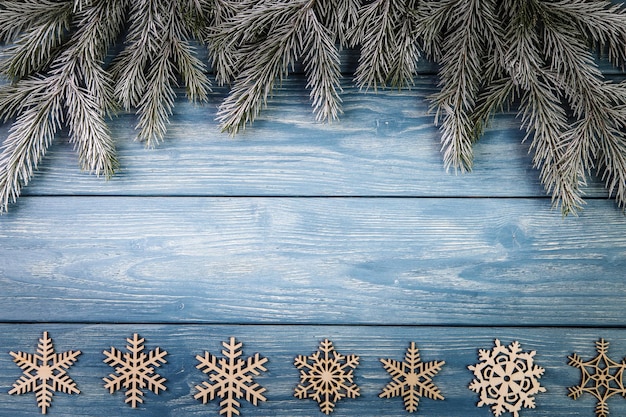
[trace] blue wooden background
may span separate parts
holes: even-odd
[[[421,400],[417,416],[492,416],[490,409],[475,407],[479,397],[467,388],[473,377],[467,366],[478,362],[477,349],[490,349],[496,337],[506,344],[518,339],[525,350],[536,350],[535,362],[547,370],[540,381],[548,392],[536,396],[537,409],[522,409],[522,416],[594,416],[595,400],[589,394],[576,401],[567,397],[567,387],[579,384],[579,371],[567,365],[567,356],[577,351],[585,360],[595,356],[595,341],[602,337],[610,342],[610,356],[619,362],[626,354],[626,219],[597,182],[588,185],[586,206],[579,216],[562,217],[544,193],[513,114],[499,116],[475,149],[475,171],[463,176],[443,170],[437,127],[433,126],[426,97],[436,89],[436,77],[424,74],[411,90],[362,93],[345,77],[343,120],[329,125],[315,123],[302,77],[292,77],[277,91],[258,121],[235,139],[221,133],[213,117],[226,89],[216,89],[207,105],[197,107],[179,100],[166,141],[152,151],[133,141],[136,116],[126,113],[110,122],[119,149],[122,171],[108,182],[80,172],[71,145],[61,136],[21,198],[0,221],[0,416],[40,416],[34,395],[7,395],[22,371],[12,362],[9,351],[33,352],[43,331],[49,331],[58,352],[80,349],[83,353],[69,372],[81,391],[80,395],[55,394],[50,416],[180,416],[219,415],[218,399],[206,405],[192,398],[205,376],[195,368],[195,356],[207,350],[217,354],[231,335],[242,342],[245,357],[258,352],[269,359],[266,372],[256,380],[267,389],[268,401],[255,408],[243,400],[242,416],[322,416],[316,402],[292,397],[299,378],[293,357],[312,354],[324,338],[330,339],[341,354],[359,354],[362,363],[355,372],[362,397],[339,401],[333,416],[405,416],[402,400],[377,398],[390,378],[378,360],[384,358],[402,359],[411,340],[416,342],[424,361],[443,360],[447,363],[434,379],[446,400]],[[158,372],[167,379],[167,390],[158,396],[148,393],[138,410],[124,404],[124,393],[109,394],[101,380],[113,370],[103,362],[105,348],[124,348],[126,339],[136,332],[146,339],[147,350],[159,346],[169,352],[167,364]],[[608,401],[611,415],[626,415],[626,399],[617,396]]]

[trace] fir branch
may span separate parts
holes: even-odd
[[[68,9],[71,11],[71,1],[29,0],[24,0],[22,1],[2,1],[0,4],[0,42],[12,43],[23,33],[37,26],[41,26],[43,22],[56,21],[61,17],[66,16]]]
[[[268,28],[274,25],[287,23],[282,20],[284,15],[288,15],[293,6],[287,1],[259,0],[244,0],[240,2],[225,0],[217,0],[212,15],[215,25],[207,30],[205,41],[209,47],[209,51],[219,85],[222,85],[233,82],[243,69],[245,63],[250,61],[247,50],[254,50],[254,46],[250,46],[267,37]]]
[[[42,95],[47,89],[46,83],[41,83],[39,78],[20,80],[19,83],[6,84],[0,85],[0,122],[5,123],[17,116],[28,108],[30,104],[27,98]]]
[[[44,88],[39,88],[42,94],[28,97],[29,104],[27,109],[18,116],[7,137],[2,144],[0,155],[0,213],[7,211],[9,203],[14,203],[19,195],[22,185],[27,185],[34,172],[61,125],[63,117],[62,106],[62,90],[57,86],[51,86],[46,78],[38,80]]]
[[[210,88],[206,65],[197,56],[190,40],[196,38],[206,43],[218,84],[235,82],[217,113],[222,128],[234,134],[256,118],[274,88],[300,62],[304,63],[312,105],[318,120],[333,121],[341,113],[339,49],[348,46],[362,48],[354,81],[363,89],[411,85],[422,51],[439,64],[440,91],[430,98],[442,135],[442,148],[445,167],[466,171],[472,166],[472,145],[483,133],[491,117],[515,101],[543,184],[565,214],[582,207],[582,187],[593,169],[604,180],[609,191],[623,207],[626,203],[626,83],[606,82],[596,64],[591,48],[607,53],[609,61],[618,66],[626,64],[626,8],[604,0],[371,0],[362,5],[360,0],[141,0],[103,0],[41,1],[0,1],[0,41],[12,43],[0,71],[14,82],[0,86],[0,121],[15,120],[9,135],[0,148],[0,213],[19,195],[59,128],[66,123],[83,169],[109,176],[116,166],[113,143],[104,120],[119,104],[125,109],[138,111],[137,137],[151,147],[164,138],[176,97],[175,89],[180,78],[190,101],[207,101]],[[126,25],[128,29],[124,49],[114,60],[110,74],[102,67],[106,51]]]
[[[241,43],[241,38],[238,33],[231,28],[224,33],[216,28],[226,28],[231,20],[239,13],[252,6],[245,1],[229,0],[213,0],[211,7],[205,10],[205,14],[208,16],[206,25],[199,38],[207,45],[210,59],[217,83],[221,86],[231,82],[235,79],[236,75],[240,69],[240,62],[241,55],[237,53],[236,44]],[[251,33],[246,31],[242,33]]]
[[[178,0],[170,4],[154,0],[143,0],[134,4],[131,13],[131,27],[127,39],[127,46],[114,63],[113,74],[117,82],[115,91],[118,98],[125,109],[137,108],[137,113],[139,118],[137,126],[138,132],[137,139],[146,142],[146,146],[152,147],[164,138],[176,96],[174,89],[177,84],[177,72],[181,75],[187,90],[187,97],[193,101],[206,101],[210,90],[210,82],[206,74],[206,67],[194,54],[188,41],[196,23],[194,18],[189,16],[198,13],[198,9],[204,6],[198,2],[193,2],[194,11],[185,7],[189,0]]]
[[[495,8],[494,0],[450,0],[441,2],[440,10],[448,10],[451,14],[436,13],[444,22],[434,24],[447,32],[441,48],[440,91],[431,98],[436,112],[435,120],[438,124],[441,119],[442,145],[445,166],[463,172],[471,169],[473,157],[472,145],[475,139],[474,134],[475,130],[473,114],[481,87],[485,70],[484,62],[488,49],[488,42],[475,34],[489,32],[486,28],[492,28],[498,25],[497,17],[494,12]],[[428,37],[436,40],[436,35],[432,34]]]
[[[552,193],[554,204],[561,202],[566,213],[569,208],[578,207],[582,201],[579,194],[577,181],[572,182],[563,170],[561,161],[564,150],[564,141],[563,134],[568,128],[566,111],[562,104],[558,91],[550,81],[554,79],[554,73],[546,68],[541,52],[540,38],[537,32],[539,25],[537,19],[540,12],[537,8],[537,4],[534,0],[510,1],[506,8],[509,20],[506,38],[509,42],[509,49],[506,57],[507,69],[511,77],[522,91],[520,109],[522,117],[522,125],[527,129],[528,135],[533,137],[530,147],[534,152],[533,160],[535,167],[540,169],[540,178],[547,190]]]
[[[79,28],[69,39],[63,52],[54,58],[46,74],[32,76],[4,89],[0,97],[0,103],[4,104],[2,114],[3,119],[17,117],[8,137],[2,145],[0,157],[0,212],[6,210],[9,202],[15,200],[19,194],[22,186],[27,184],[58,130],[67,121],[71,140],[75,145],[83,169],[110,177],[116,167],[115,149],[104,119],[107,105],[112,101],[110,81],[101,66],[109,44],[114,40],[121,29],[122,17],[125,2],[116,0],[111,1],[99,0],[75,15]]]
[[[195,51],[187,40],[191,37],[192,28],[175,18],[171,21],[169,40],[172,51],[171,52],[172,58],[178,68],[178,72],[182,78],[183,84],[186,88],[187,98],[193,102],[206,102],[208,99],[208,95],[211,90],[211,84],[206,74],[207,70],[206,66],[196,55]],[[188,21],[189,24],[193,24],[193,20]],[[187,9],[181,8],[181,12]]]
[[[35,8],[39,20],[31,22],[18,19],[16,24],[6,23],[7,38],[17,41],[5,52],[11,57],[0,64],[0,72],[15,80],[20,79],[32,73],[40,71],[48,65],[54,57],[54,52],[63,42],[64,33],[69,29],[72,12],[72,2],[52,3],[45,2]],[[16,13],[15,6],[1,12],[2,20]],[[18,30],[25,30],[19,34],[13,33]],[[18,7],[19,13],[26,12]],[[12,3],[7,6],[14,6]]]
[[[362,5],[360,0],[327,0],[325,1],[316,1],[314,5],[315,12],[323,26],[329,29],[330,33],[334,34],[337,38],[333,41],[338,44],[340,48],[351,47],[357,46],[351,39],[351,34],[357,26],[359,15],[359,11]]]
[[[124,14],[126,7],[126,0],[95,0],[88,5],[84,5],[77,15],[79,28],[68,42],[68,46],[51,68],[52,75],[60,77],[60,81],[65,87],[64,96],[71,142],[75,144],[82,169],[110,177],[118,166],[114,144],[105,121],[105,116],[114,105],[114,100],[112,84],[109,74],[103,70],[102,65],[108,48],[118,36],[122,28]]]
[[[341,98],[339,94],[342,90],[340,86],[340,59],[333,35],[318,19],[314,10],[309,7],[304,24],[304,62],[308,80],[307,87],[311,89],[310,96],[315,115],[318,121],[330,121],[338,119],[341,109]]]
[[[591,7],[585,7],[586,17],[582,19],[570,19],[571,10],[564,11],[561,4],[541,4],[545,40],[544,55],[551,57],[551,68],[557,72],[558,82],[567,98],[573,111],[576,121],[565,134],[564,141],[568,144],[561,161],[566,181],[581,185],[586,184],[587,173],[596,165],[601,177],[605,180],[610,193],[615,192],[615,198],[622,207],[626,202],[626,154],[624,150],[626,146],[626,136],[623,113],[618,109],[626,100],[622,86],[605,81],[592,55],[583,39],[574,35],[585,29],[580,20],[587,24],[607,17],[607,12],[615,18],[621,16],[622,29],[626,30],[626,21],[623,14],[601,2]],[[623,35],[614,36],[618,31],[614,29],[606,37],[600,32],[594,36],[594,42],[602,48],[608,46],[609,50],[624,50],[623,45],[613,44]],[[562,208],[565,213],[580,208],[579,206],[570,207],[564,203]],[[574,188],[574,192],[581,194],[580,189]],[[603,43],[610,39],[611,44]],[[612,56],[621,60],[616,54]]]
[[[338,37],[323,26],[314,9],[315,0],[286,1],[282,0],[267,0],[241,12],[222,30],[230,36],[222,36],[221,43],[229,45],[238,45],[246,59],[242,63],[242,68],[229,95],[218,109],[218,116],[222,129],[234,134],[254,120],[267,101],[276,81],[286,76],[300,54],[304,54],[313,105],[319,119],[330,120],[337,117],[340,108],[339,61],[337,47],[333,41]],[[319,49],[315,51],[310,50],[312,45]]]
[[[171,45],[164,45],[160,50],[161,54],[158,59],[152,62],[147,78],[146,87],[143,97],[138,106],[138,112],[139,120],[136,128],[139,129],[137,139],[141,141],[145,141],[147,147],[154,147],[165,135],[169,120],[169,116],[172,112],[176,95],[173,86],[176,82],[174,69],[174,65],[170,58],[172,53],[171,49]]]
[[[361,88],[376,90],[389,84],[399,88],[412,84],[417,71],[417,64],[421,55],[418,42],[419,37],[417,25],[419,21],[416,1],[404,0],[377,0],[360,8],[360,16],[352,33],[353,41],[361,43],[361,52],[357,69],[355,73],[355,83]]]
[[[544,4],[555,16],[559,16],[565,22],[570,22],[576,25],[577,29],[575,33],[589,37],[590,41],[602,52],[606,46],[608,52],[608,58],[615,65],[622,65],[626,60],[626,18],[626,11],[622,4],[615,4],[607,0],[586,1],[582,0],[562,0]]]
[[[297,54],[297,43],[300,34],[298,30],[302,23],[302,11],[309,0],[300,0],[292,2],[278,1],[274,2],[268,1],[239,13],[225,28],[225,33],[229,33],[233,39],[225,43],[238,44],[242,57],[247,55],[247,59],[243,61],[243,68],[238,75],[230,93],[219,107],[217,117],[223,131],[235,134],[247,124],[253,122],[267,101],[277,79],[286,76],[290,66],[294,65]],[[266,31],[266,35],[255,43],[250,42]]]
[[[130,20],[124,48],[117,56],[111,68],[111,74],[116,82],[115,89],[115,95],[126,111],[138,106],[145,92],[146,84],[145,70],[152,57],[159,56],[159,48],[157,42],[161,35],[159,20],[159,0],[138,0],[131,3]]]

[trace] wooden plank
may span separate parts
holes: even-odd
[[[491,412],[485,407],[477,408],[478,396],[467,388],[474,376],[466,367],[478,363],[478,349],[492,349],[495,337],[505,345],[519,340],[523,351],[536,351],[534,362],[546,370],[539,381],[547,392],[536,395],[536,410],[522,409],[521,416],[594,416],[595,399],[588,394],[575,401],[567,396],[567,387],[579,385],[580,371],[568,365],[568,356],[577,353],[586,361],[596,356],[595,341],[602,337],[610,342],[608,356],[619,362],[626,354],[626,329],[535,328],[491,328],[332,326],[202,326],[176,325],[169,326],[131,325],[6,325],[0,325],[0,417],[34,416],[39,414],[33,394],[8,395],[7,391],[22,373],[7,352],[33,352],[43,331],[48,331],[58,352],[80,349],[83,353],[69,372],[81,391],[79,395],[56,393],[49,414],[78,416],[135,415],[142,412],[151,415],[218,415],[219,398],[205,405],[193,398],[195,387],[207,378],[196,367],[195,356],[207,351],[221,357],[222,342],[234,337],[243,344],[243,359],[258,353],[268,358],[267,371],[254,380],[267,389],[267,400],[255,408],[242,398],[242,416],[323,416],[314,400],[297,400],[292,393],[299,381],[299,374],[292,362],[297,355],[312,355],[323,339],[328,338],[340,354],[357,354],[361,361],[355,372],[355,383],[361,387],[361,396],[355,399],[345,399],[338,402],[333,416],[407,416],[400,398],[382,399],[377,396],[390,379],[380,362],[381,357],[402,360],[411,341],[415,341],[423,361],[442,360],[447,362],[433,380],[446,399],[442,401],[421,399],[417,416],[491,416]],[[166,380],[167,390],[158,395],[146,393],[144,403],[136,411],[125,405],[122,391],[111,395],[103,387],[102,378],[114,371],[103,362],[102,351],[113,347],[125,351],[125,339],[136,332],[145,339],[146,352],[159,347],[168,352],[167,364],[157,370]],[[611,415],[625,415],[626,401],[617,395],[608,401]]]
[[[14,210],[0,219],[0,306],[0,321],[67,321],[110,322],[306,323],[377,324],[560,325],[612,326],[625,324],[626,225],[622,212],[609,201],[592,200],[580,217],[562,218],[545,199],[243,198],[36,197],[22,199]]]
[[[207,106],[194,106],[181,100],[176,106],[166,141],[154,150],[146,150],[141,143],[134,142],[136,118],[132,115],[123,115],[109,122],[117,143],[122,170],[108,182],[80,172],[76,156],[66,138],[52,147],[34,180],[23,192],[29,195],[206,195],[382,196],[544,196],[545,192],[539,181],[538,171],[534,169],[517,120],[511,115],[496,118],[492,127],[475,147],[475,167],[472,173],[464,175],[445,172],[441,155],[439,133],[428,110],[427,96],[435,91],[435,77],[421,77],[412,91],[380,91],[376,94],[360,92],[347,81],[344,86],[344,114],[341,121],[328,125],[316,122],[312,114],[304,79],[290,79],[278,90],[257,122],[235,138],[219,131],[215,118],[215,111],[225,93],[223,89],[215,92]],[[589,196],[606,196],[604,188],[593,181],[587,191]]]

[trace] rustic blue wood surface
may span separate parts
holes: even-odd
[[[626,356],[626,219],[596,181],[588,185],[588,204],[578,217],[563,218],[546,197],[513,114],[500,116],[475,148],[475,171],[464,176],[444,172],[438,137],[425,97],[434,91],[436,79],[424,75],[411,91],[360,92],[346,79],[342,120],[329,126],[314,122],[303,80],[293,77],[275,95],[257,123],[235,138],[220,133],[213,116],[225,90],[216,90],[207,106],[178,103],[166,141],[152,151],[133,141],[135,116],[127,114],[110,121],[120,152],[121,172],[108,182],[80,172],[72,148],[62,136],[52,148],[26,193],[0,220],[0,416],[39,416],[33,394],[14,396],[7,393],[21,374],[8,352],[33,352],[43,331],[49,331],[58,351],[78,349],[84,352],[70,372],[82,391],[78,397],[57,393],[48,414],[70,416],[134,415],[219,415],[216,401],[205,406],[193,398],[194,386],[204,379],[193,358],[205,350],[219,353],[220,343],[235,335],[243,344],[246,357],[258,352],[269,359],[268,372],[257,379],[267,390],[268,401],[255,408],[244,402],[242,416],[321,416],[315,402],[297,400],[292,396],[299,377],[292,358],[313,353],[322,339],[331,338],[340,353],[361,355],[356,382],[363,388],[360,399],[340,401],[333,416],[406,416],[399,398],[384,400],[377,396],[389,379],[378,359],[402,359],[409,342],[416,341],[424,361],[445,360],[446,364],[435,380],[447,400],[421,400],[417,416],[491,416],[489,409],[476,407],[478,396],[466,388],[473,377],[466,367],[477,362],[477,348],[491,349],[495,337],[507,344],[518,339],[525,350],[537,350],[536,362],[547,370],[541,381],[548,391],[537,396],[537,409],[522,411],[522,416],[594,416],[595,401],[588,395],[577,401],[567,398],[567,387],[579,384],[579,371],[567,365],[567,356],[577,352],[587,359],[595,355],[594,342],[602,337],[611,343],[610,354],[616,361]],[[166,393],[147,395],[139,411],[124,404],[122,394],[109,395],[101,380],[111,372],[101,352],[113,346],[121,348],[134,331],[145,337],[148,350],[158,345],[170,353],[160,373],[168,379]],[[626,415],[626,400],[618,396],[608,401],[612,416]]]

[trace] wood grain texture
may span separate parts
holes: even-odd
[[[195,355],[208,351],[221,357],[222,342],[233,336],[243,343],[243,357],[253,356],[256,352],[269,359],[266,373],[254,379],[266,389],[267,401],[255,408],[242,399],[242,416],[323,416],[313,400],[297,400],[292,393],[299,380],[299,374],[292,362],[297,355],[311,355],[325,337],[330,339],[339,353],[360,355],[360,364],[355,371],[355,381],[361,388],[361,397],[339,401],[332,416],[407,416],[400,398],[382,399],[377,396],[390,379],[380,362],[381,357],[402,360],[407,347],[413,340],[420,350],[422,361],[443,360],[447,363],[433,380],[446,399],[442,401],[422,399],[416,416],[463,416],[488,417],[493,415],[487,408],[477,408],[478,396],[467,388],[473,377],[467,366],[478,363],[478,349],[492,349],[495,337],[505,345],[517,340],[524,351],[536,350],[535,362],[546,370],[540,381],[547,391],[536,396],[537,409],[523,409],[521,416],[594,416],[595,401],[588,393],[576,401],[567,397],[567,387],[579,384],[581,372],[567,364],[567,357],[575,352],[587,360],[596,356],[594,341],[602,337],[610,342],[609,356],[619,362],[626,354],[626,329],[523,328],[517,329],[503,328],[401,327],[339,326],[203,326],[105,325],[4,325],[0,326],[3,335],[0,356],[0,416],[15,417],[39,415],[33,394],[8,396],[7,390],[22,372],[12,361],[7,351],[33,352],[42,331],[48,331],[58,352],[75,349],[83,351],[78,361],[69,371],[81,391],[80,395],[55,394],[49,414],[61,416],[143,415],[158,416],[197,416],[218,415],[218,399],[205,405],[194,399],[195,387],[207,377],[196,369]],[[103,362],[102,351],[114,346],[123,351],[126,339],[135,332],[145,339],[146,352],[159,347],[168,351],[167,363],[157,371],[166,379],[167,390],[157,396],[151,393],[146,394],[144,404],[133,410],[125,404],[123,391],[110,396],[101,379],[113,370]],[[611,414],[617,416],[626,414],[626,401],[617,395],[608,401]]]
[[[0,284],[3,289],[0,298],[0,321],[177,322],[254,323],[281,323],[515,325],[624,325],[626,253],[626,224],[622,213],[609,201],[592,200],[580,217],[563,218],[542,199],[278,198],[239,198],[40,197],[21,199],[18,207],[0,219]]]
[[[181,99],[176,105],[166,140],[155,149],[146,150],[142,143],[134,142],[136,118],[131,114],[122,115],[110,121],[111,130],[117,144],[122,170],[109,181],[80,172],[77,157],[67,139],[60,138],[50,150],[31,184],[23,190],[26,195],[189,195],[216,196],[230,195],[329,196],[546,196],[533,165],[519,122],[512,114],[497,117],[486,134],[475,146],[475,165],[472,173],[456,175],[444,169],[438,130],[428,109],[427,96],[435,91],[436,77],[416,78],[416,86],[410,91],[383,90],[376,93],[361,92],[347,80],[344,85],[344,113],[341,120],[330,125],[316,122],[310,106],[304,79],[295,77],[288,80],[278,89],[258,120],[243,133],[233,138],[220,131],[215,119],[215,111],[225,93],[223,89],[215,92],[207,106],[194,106]],[[601,183],[592,181],[586,191],[588,196],[606,196]]]
[[[42,332],[49,331],[58,352],[79,348],[83,353],[69,372],[83,392],[77,396],[55,394],[50,416],[218,416],[217,400],[205,406],[193,398],[195,385],[205,380],[193,357],[207,350],[219,355],[222,342],[233,336],[243,343],[244,357],[258,352],[269,359],[268,372],[257,379],[267,390],[268,401],[255,408],[243,401],[242,416],[322,416],[315,402],[294,399],[298,376],[293,357],[313,354],[321,340],[329,338],[340,353],[360,355],[356,377],[363,396],[339,402],[333,416],[406,416],[401,399],[377,398],[389,378],[379,360],[386,357],[401,360],[410,341],[416,341],[423,361],[444,360],[446,364],[434,380],[447,398],[443,401],[421,400],[417,416],[493,416],[487,408],[476,408],[478,396],[467,388],[473,376],[466,366],[478,363],[477,348],[490,349],[496,337],[506,344],[518,339],[525,350],[537,350],[536,363],[547,370],[541,382],[548,392],[537,396],[537,410],[523,410],[521,416],[594,416],[595,400],[588,395],[577,401],[567,398],[567,387],[579,384],[579,371],[567,365],[567,356],[577,351],[585,360],[595,356],[594,342],[603,337],[611,343],[610,356],[618,361],[626,355],[626,220],[597,181],[586,189],[590,198],[581,216],[564,218],[550,207],[513,113],[496,117],[491,128],[475,147],[475,170],[467,176],[444,172],[438,134],[426,97],[436,90],[435,67],[424,66],[413,90],[361,93],[349,79],[357,58],[353,51],[342,56],[344,116],[332,125],[315,123],[302,76],[291,76],[276,92],[256,123],[234,139],[219,132],[214,113],[228,90],[217,88],[204,107],[178,100],[166,140],[157,149],[147,150],[134,140],[136,116],[124,113],[109,123],[118,147],[122,169],[110,182],[79,172],[76,156],[66,138],[58,138],[22,199],[0,218],[0,417],[41,416],[33,394],[15,396],[7,394],[21,373],[8,352],[34,352]],[[158,371],[169,381],[162,395],[147,394],[139,411],[124,404],[124,394],[109,395],[102,380],[113,370],[103,362],[103,349],[122,348],[135,331],[145,338],[148,351],[158,346],[168,351],[167,364]],[[626,415],[626,401],[618,397],[609,400],[611,415]],[[6,138],[9,126],[0,127],[0,138]],[[619,74],[601,62],[605,74]]]

